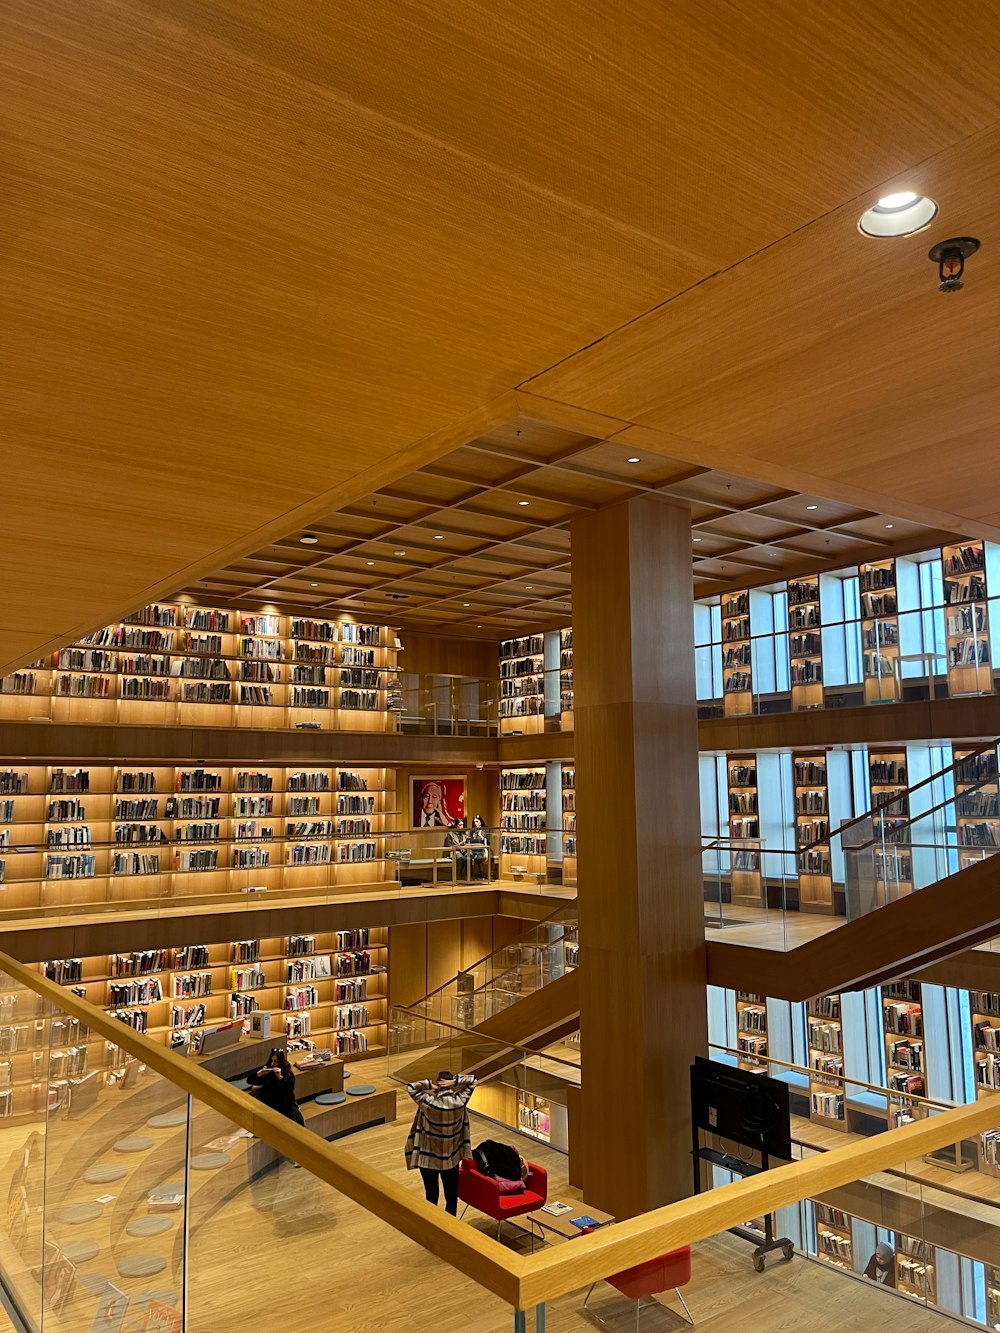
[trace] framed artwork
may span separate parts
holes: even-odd
[[[466,780],[464,775],[441,777],[411,777],[411,828],[447,828],[466,818]]]

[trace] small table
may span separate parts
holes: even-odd
[[[582,1230],[572,1224],[573,1217],[592,1216],[601,1227],[614,1222],[615,1218],[611,1215],[581,1203],[572,1205],[570,1211],[555,1216],[540,1209],[528,1215],[529,1219],[537,1224],[544,1232],[551,1232],[566,1239],[571,1239],[582,1234]]]

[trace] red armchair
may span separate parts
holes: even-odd
[[[458,1197],[466,1206],[462,1216],[470,1205],[497,1221],[497,1240],[499,1240],[502,1221],[534,1212],[547,1202],[547,1173],[544,1167],[530,1163],[524,1191],[511,1194],[501,1194],[496,1179],[481,1174],[470,1157],[460,1163]],[[534,1232],[531,1218],[529,1225],[533,1248]]]
[[[638,1333],[640,1315],[643,1299],[665,1291],[676,1291],[688,1322],[694,1327],[694,1321],[680,1289],[690,1281],[691,1273],[690,1247],[686,1246],[606,1278],[607,1282],[636,1303],[636,1329]],[[588,1291],[583,1308],[587,1310],[594,1283]],[[602,1323],[606,1322],[595,1312],[591,1312]]]

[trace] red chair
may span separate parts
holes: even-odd
[[[691,1260],[690,1247],[686,1246],[608,1277],[605,1280],[636,1303],[636,1329],[638,1333],[641,1307],[644,1299],[666,1291],[675,1291],[682,1305],[687,1321],[694,1327],[694,1320],[679,1288],[688,1283],[691,1277]],[[588,1311],[588,1303],[596,1282],[590,1286],[582,1308],[603,1324],[607,1322],[594,1312]]]
[[[524,1191],[511,1194],[501,1194],[497,1180],[480,1173],[471,1158],[466,1158],[460,1163],[458,1197],[466,1206],[462,1216],[470,1205],[497,1221],[497,1237],[499,1241],[502,1221],[534,1212],[547,1202],[547,1173],[544,1167],[530,1163]],[[534,1241],[533,1219],[529,1219],[529,1231]]]

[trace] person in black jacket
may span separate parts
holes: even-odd
[[[267,1064],[257,1071],[248,1075],[248,1084],[260,1088],[260,1101],[303,1126],[304,1120],[295,1098],[295,1076],[284,1052],[278,1047],[271,1051]]]

